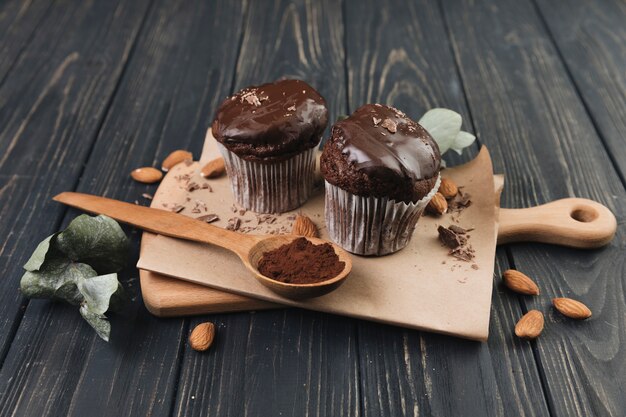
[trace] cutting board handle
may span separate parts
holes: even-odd
[[[596,248],[608,244],[614,237],[617,226],[616,218],[610,210],[602,204],[588,199],[578,198],[566,198],[535,207],[522,209],[501,209],[498,234],[498,244],[518,242],[541,242],[577,248]]]

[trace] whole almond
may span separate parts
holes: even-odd
[[[304,215],[298,214],[294,222],[291,234],[294,235],[309,237],[319,237],[318,230],[316,226],[312,220],[308,217]]]
[[[225,167],[223,158],[220,157],[212,160],[203,167],[201,171],[201,175],[205,178],[215,178],[220,176],[225,173]]]
[[[192,153],[185,150],[176,150],[169,154],[164,160],[162,164],[162,170],[166,172],[176,165],[186,160],[193,160],[193,156]]]
[[[451,199],[455,197],[458,193],[458,188],[456,184],[450,179],[446,178],[442,178],[441,181],[440,186],[438,191],[447,199]]]
[[[544,327],[544,316],[540,311],[536,310],[530,310],[518,321],[515,327],[515,334],[519,337],[525,339],[531,340],[537,338],[541,333]]]
[[[133,170],[130,175],[136,181],[143,183],[149,184],[157,182],[161,180],[163,176],[162,172],[155,168],[151,167],[144,167]]]
[[[503,273],[503,279],[504,283],[507,287],[513,291],[521,294],[530,295],[539,295],[540,293],[539,287],[537,285],[533,280],[526,275],[516,270],[508,270]]]
[[[586,319],[592,316],[592,312],[586,305],[579,301],[568,298],[554,298],[552,302],[554,306],[559,312],[565,316],[573,319],[582,320]]]
[[[189,337],[189,341],[190,345],[194,350],[199,351],[206,351],[212,344],[214,339],[215,333],[215,327],[213,323],[209,322],[205,322],[196,326],[191,333]]]
[[[428,204],[426,209],[429,213],[437,215],[441,215],[445,213],[448,209],[448,205],[446,200],[444,196],[438,191],[433,197]]]

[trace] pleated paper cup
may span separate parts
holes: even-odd
[[[417,223],[428,203],[438,190],[440,183],[440,175],[433,189],[422,199],[413,203],[398,202],[387,198],[357,196],[325,181],[325,219],[330,239],[349,252],[359,255],[371,255],[378,256],[393,253],[406,247],[412,236]]]
[[[237,204],[246,209],[259,213],[281,213],[295,209],[302,205],[310,196],[313,188],[313,178],[315,166],[315,148],[311,148],[284,161],[269,163],[263,163],[244,160],[218,142],[218,148],[224,159],[227,173],[229,177],[233,194]]]

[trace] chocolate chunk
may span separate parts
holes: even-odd
[[[462,243],[457,234],[453,231],[449,229],[442,226],[438,226],[439,239],[443,244],[449,248],[454,249],[462,245]]]

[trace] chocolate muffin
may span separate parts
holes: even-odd
[[[410,240],[417,222],[426,206],[439,187],[441,157],[437,144],[424,128],[397,109],[379,104],[368,104],[359,108],[349,117],[335,124],[332,129],[332,134],[323,151],[321,159],[321,171],[326,183],[326,221],[331,239],[352,253],[364,255],[384,255],[404,248]]]
[[[289,79],[246,88],[225,100],[220,106],[211,128],[223,156],[236,200],[243,208],[262,213],[276,213],[292,210],[303,204],[311,193],[315,161],[314,151],[328,122],[328,113],[324,98],[304,81]]]

